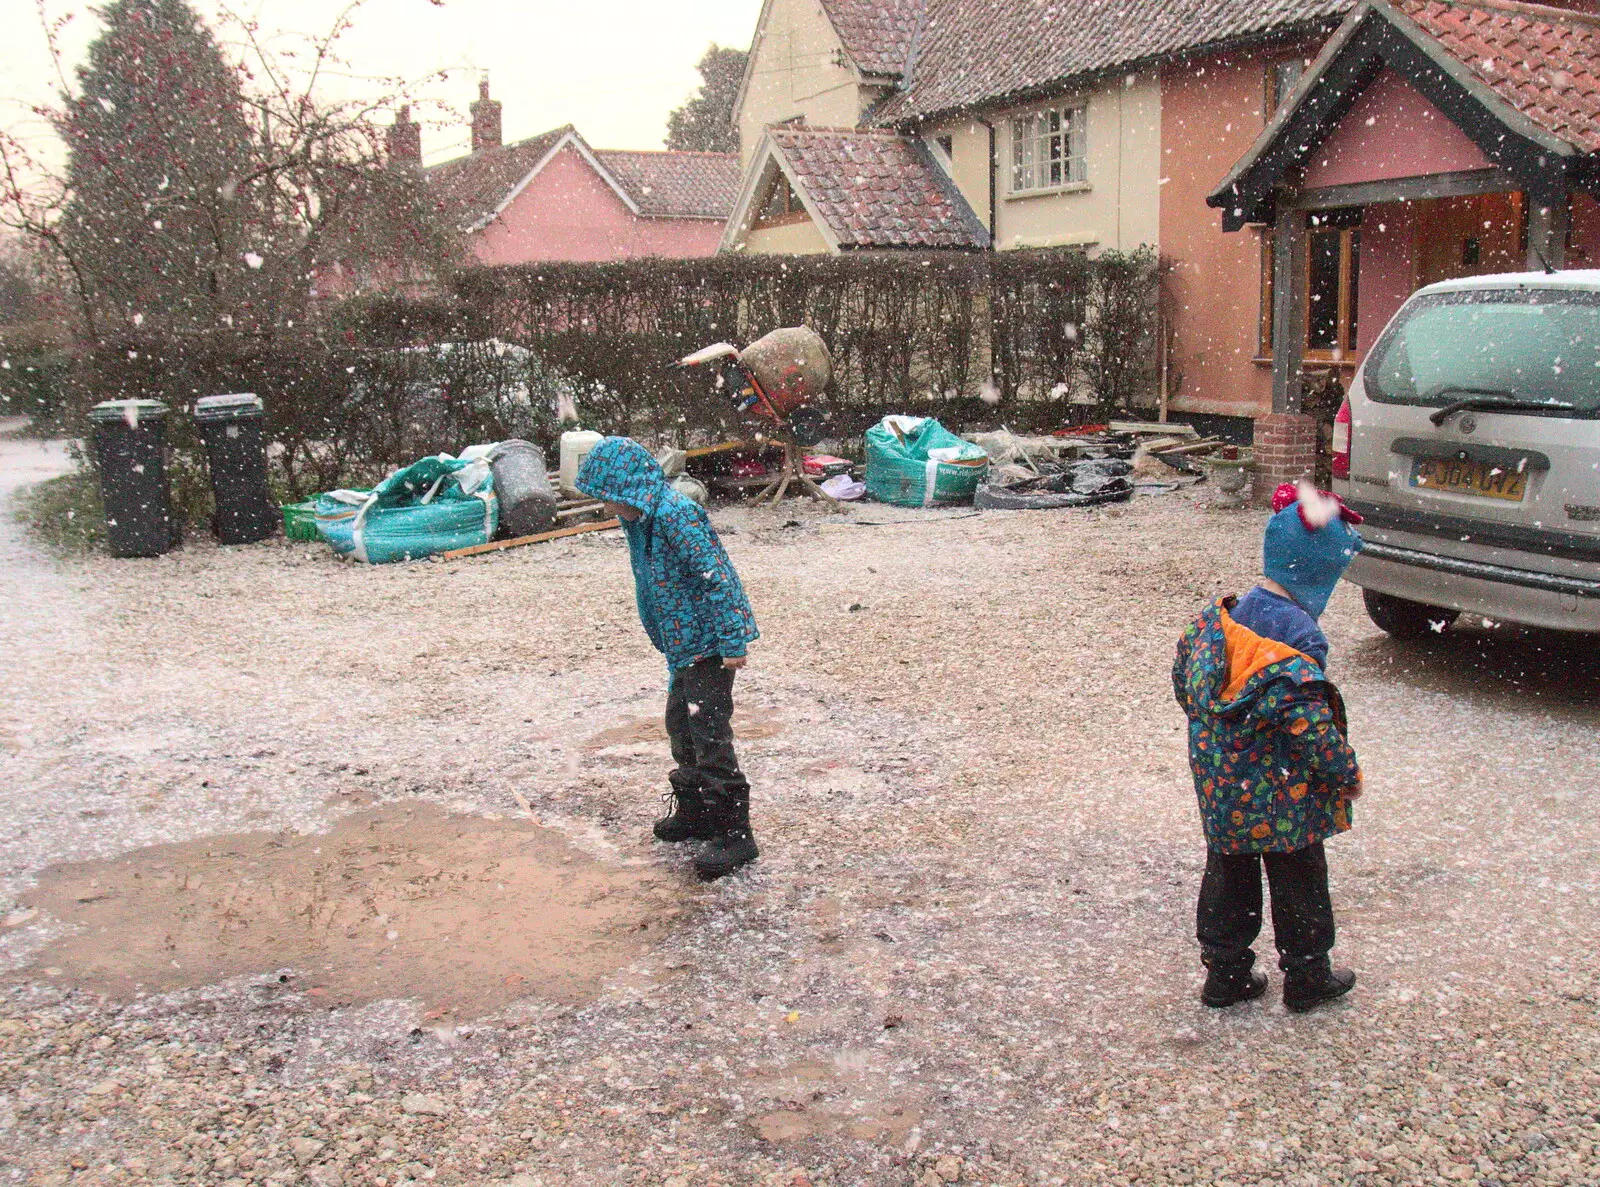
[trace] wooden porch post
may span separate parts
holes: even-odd
[[[1563,180],[1555,185],[1529,188],[1526,195],[1528,206],[1527,222],[1528,234],[1527,267],[1529,271],[1542,271],[1547,267],[1560,270],[1565,267],[1565,253],[1570,221],[1570,194]]]
[[[1301,369],[1306,331],[1307,235],[1307,215],[1282,198],[1277,209],[1274,236],[1273,314],[1273,412],[1278,413],[1299,412],[1301,399]]]

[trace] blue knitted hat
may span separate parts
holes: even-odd
[[[1284,484],[1273,497],[1275,512],[1266,529],[1263,546],[1265,575],[1285,588],[1312,618],[1320,618],[1338,582],[1364,544],[1352,525],[1361,523],[1361,517],[1347,508],[1333,495]]]

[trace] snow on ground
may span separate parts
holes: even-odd
[[[235,834],[328,831],[349,814],[428,802],[461,812],[517,819],[516,791],[596,869],[652,870],[677,919],[579,1003],[533,998],[461,1021],[423,1001],[317,995],[317,968],[274,969],[122,1000],[50,963],[73,919],[14,913],[0,939],[9,984],[0,1007],[0,1174],[25,1183],[714,1183],[1600,1183],[1599,814],[1600,651],[1585,640],[1473,628],[1416,646],[1386,640],[1342,589],[1326,619],[1369,787],[1352,833],[1329,844],[1343,959],[1362,977],[1348,1002],[1301,1017],[1268,1000],[1219,1014],[1202,1008],[1191,910],[1204,855],[1168,673],[1174,639],[1210,596],[1249,584],[1263,516],[1213,511],[1180,494],[1086,513],[718,511],[765,633],[738,688],[762,862],[709,888],[646,836],[664,786],[663,668],[637,629],[622,539],[597,535],[456,563],[357,569],[305,543],[222,550],[201,540],[159,561],[47,560],[10,537],[0,567],[0,663],[12,676],[0,741],[0,908],[27,904],[41,873],[64,862],[135,861],[146,850]]]

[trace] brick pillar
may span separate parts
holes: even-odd
[[[1310,478],[1315,472],[1318,429],[1316,420],[1308,415],[1297,413],[1275,413],[1257,418],[1254,423],[1254,471],[1253,494],[1257,504],[1267,505],[1277,487],[1285,482],[1293,482],[1302,477]]]

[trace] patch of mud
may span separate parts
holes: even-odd
[[[593,999],[606,979],[654,944],[678,914],[683,884],[655,869],[600,862],[578,850],[559,832],[524,821],[452,815],[426,802],[395,803],[343,817],[328,834],[252,833],[144,848],[114,860],[66,864],[45,870],[26,904],[76,928],[37,954],[53,979],[117,997],[209,985],[234,976],[295,969],[312,1001],[330,1005],[419,998],[431,1012],[466,1018],[493,1012],[529,994],[567,1004]]]
[[[843,1136],[899,1148],[923,1119],[922,1101],[894,1092],[881,1069],[872,1068],[866,1052],[844,1051],[831,1062],[804,1060],[785,1066],[754,1069],[750,1074],[754,1089],[764,1101],[780,1106],[750,1117],[749,1126],[764,1141],[782,1144],[824,1135]]]
[[[665,743],[667,739],[663,718],[637,718],[595,734],[584,743],[585,748],[597,750],[615,746],[645,744],[655,742]],[[731,719],[736,741],[769,738],[782,733],[783,725],[776,717],[760,712],[736,708]]]

